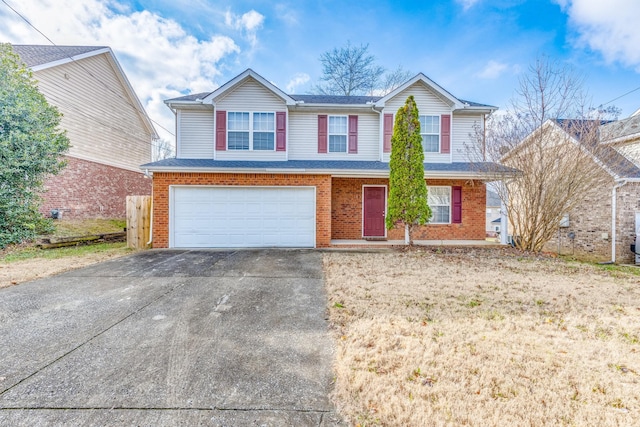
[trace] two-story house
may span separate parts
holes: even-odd
[[[414,235],[414,240],[485,240],[485,180],[489,178],[487,164],[470,159],[468,145],[476,143],[476,130],[482,127],[485,119],[496,107],[460,100],[420,73],[384,97],[351,96],[289,95],[249,68],[211,93],[194,94],[165,101],[176,115],[177,157],[143,165],[142,169],[153,173],[153,244],[155,248],[178,247],[326,247],[342,244],[365,244],[372,239],[400,243],[404,240],[404,228],[386,230],[384,221],[387,206],[389,167],[394,116],[409,95],[414,95],[419,109],[425,154],[425,177],[434,218]]]

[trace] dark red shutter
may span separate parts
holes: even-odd
[[[441,153],[450,153],[451,137],[451,115],[441,115]]]
[[[358,115],[349,115],[348,118],[348,153],[352,154],[356,154],[358,151],[358,147],[357,143],[358,137]]]
[[[384,114],[383,132],[384,136],[383,148],[383,152],[387,153],[391,152],[391,140],[393,133],[393,125],[394,127],[393,118],[393,114]]]
[[[276,151],[286,151],[286,112],[276,112]]]
[[[222,151],[226,150],[226,111],[218,110],[216,113],[216,141],[215,146],[217,151]]]
[[[452,223],[462,223],[462,186],[453,186],[452,189]]]
[[[328,115],[318,115],[318,153],[327,153],[327,146],[328,124]]]

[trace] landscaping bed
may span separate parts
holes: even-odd
[[[323,255],[330,309],[330,320],[336,348],[334,401],[340,412],[354,425],[466,425],[607,426],[640,425],[640,271],[634,267],[600,266],[558,259],[523,255],[513,249],[422,249],[400,252],[372,253],[330,252]]]

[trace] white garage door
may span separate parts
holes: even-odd
[[[178,248],[197,248],[262,247],[315,247],[315,188],[310,187],[172,187],[171,234],[170,246]]]

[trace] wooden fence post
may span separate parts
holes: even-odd
[[[150,239],[151,196],[126,196],[126,203],[127,227],[127,248],[142,249],[147,248],[147,243]]]

